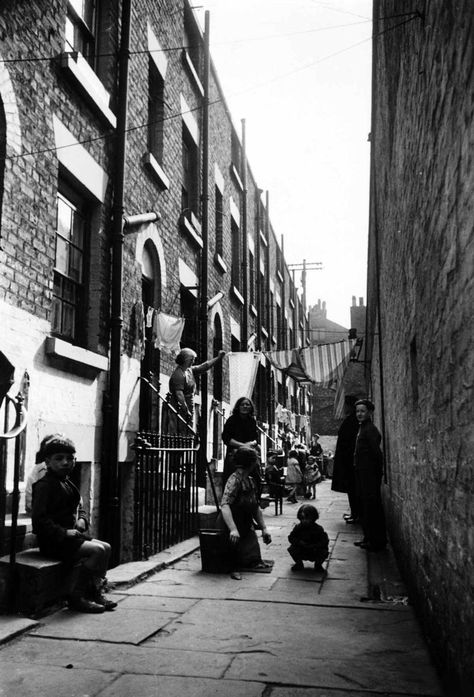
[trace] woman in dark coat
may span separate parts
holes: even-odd
[[[227,448],[224,464],[223,479],[223,487],[234,470],[233,460],[235,451],[242,446],[258,449],[258,438],[257,425],[254,406],[251,400],[245,397],[241,397],[236,401],[231,415],[225,424],[222,433],[222,439]],[[260,480],[255,483],[260,486]]]
[[[353,396],[347,396],[345,400],[346,416],[339,429],[335,451],[331,489],[338,492],[347,493],[351,513],[344,516],[346,523],[353,523],[358,521],[359,517],[359,505],[355,486],[354,455],[355,445],[357,434],[359,430],[359,422],[355,414],[355,406],[356,398]]]
[[[359,429],[355,445],[354,464],[356,487],[360,503],[361,522],[364,536],[362,540],[353,544],[369,551],[378,552],[385,548],[387,541],[386,534],[385,519],[380,490],[383,472],[383,455],[380,447],[381,439],[381,434],[372,422],[371,418],[375,407],[371,401],[366,399],[355,402],[356,416],[359,423]]]

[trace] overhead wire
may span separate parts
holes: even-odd
[[[367,23],[372,20],[365,20],[363,21],[340,25],[334,25],[326,27],[320,27],[300,31],[285,33],[268,35],[257,37],[245,37],[228,41],[213,42],[212,46],[219,46],[256,41],[263,41],[271,39],[285,38],[290,36],[313,33],[335,29],[345,28]],[[164,53],[188,49],[200,48],[201,44],[192,45],[192,44],[155,49],[128,50],[129,55],[139,55],[149,53]],[[30,56],[15,58],[0,58],[0,64],[10,64],[28,62],[40,62],[53,60],[61,56],[60,55],[42,56]],[[90,58],[116,57],[119,51],[103,53],[90,54]],[[73,54],[78,52],[73,52],[67,52]]]
[[[395,25],[382,30],[375,35],[366,38],[360,41],[305,65],[275,77],[262,83],[253,85],[248,88],[232,94],[230,96],[236,96],[257,89],[301,71],[308,69],[324,61],[341,54],[397,28],[415,19],[420,17],[419,13],[415,13],[409,18]],[[0,160],[11,160],[36,155],[45,154],[49,152],[54,152],[59,150],[117,137],[117,131],[94,137],[81,140],[73,143],[21,153],[7,155]],[[155,121],[150,121],[125,129],[125,133],[128,133],[176,118],[182,117],[185,113],[191,113],[203,109],[201,104],[184,112],[180,111],[162,118]],[[223,97],[210,101],[209,106],[224,102],[228,97]]]

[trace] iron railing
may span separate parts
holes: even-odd
[[[138,432],[135,444],[136,460],[134,500],[134,560],[142,560],[192,536],[198,531],[198,489],[196,481],[198,445],[193,437],[145,432]]]

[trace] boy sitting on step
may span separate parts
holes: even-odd
[[[75,447],[72,441],[61,434],[54,434],[42,441],[39,457],[46,463],[47,471],[32,487],[32,514],[33,532],[37,535],[41,553],[63,561],[72,568],[72,581],[69,599],[69,607],[74,610],[89,613],[101,613],[114,609],[118,604],[106,598],[103,591],[111,548],[107,542],[95,539],[88,533],[88,521],[80,503],[80,493],[69,477],[75,466]]]

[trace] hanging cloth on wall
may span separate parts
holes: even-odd
[[[275,367],[299,382],[312,382],[319,386],[328,388],[343,376],[349,362],[351,350],[353,342],[346,340],[329,344],[323,344],[301,349],[265,352],[266,356]]]
[[[333,387],[343,376],[349,363],[353,342],[347,340],[338,342],[318,345],[301,350],[301,361],[307,376],[320,387],[329,388]]]
[[[180,349],[180,342],[184,327],[185,319],[174,317],[161,312],[156,312],[153,319],[153,326],[155,337],[155,347],[172,353],[177,353]]]
[[[251,398],[255,383],[258,368],[260,361],[260,353],[244,352],[231,352],[227,354],[229,361],[230,402],[233,406],[239,397]]]

